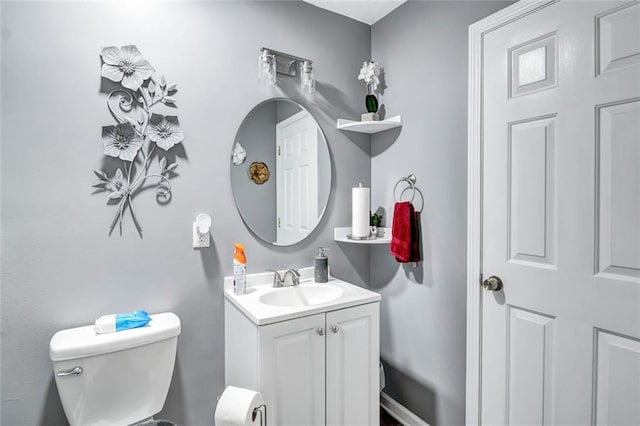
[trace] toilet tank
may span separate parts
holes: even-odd
[[[71,426],[98,426],[129,425],[149,418],[161,411],[167,395],[173,372],[177,345],[177,338],[181,330],[180,320],[173,312],[150,315],[152,321],[144,327],[105,334],[96,334],[93,325],[59,331],[50,340],[50,357],[53,363],[55,381],[66,416]],[[69,375],[61,375],[65,371]]]

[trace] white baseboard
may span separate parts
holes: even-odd
[[[392,398],[384,392],[380,392],[380,405],[393,417],[404,426],[429,426],[429,424],[425,422],[405,407]]]

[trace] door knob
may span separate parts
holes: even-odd
[[[324,328],[319,328],[318,327],[317,332],[320,336],[322,336],[326,333],[325,332]]]
[[[337,325],[333,325],[331,328],[332,332],[334,333],[338,333],[340,329],[341,328]]]
[[[498,291],[502,290],[503,286],[503,282],[502,281],[499,277],[495,276],[491,276],[484,280],[482,284],[485,289],[491,291]]]

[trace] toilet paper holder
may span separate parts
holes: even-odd
[[[258,412],[260,415],[260,425],[263,426],[267,426],[267,407],[264,403],[253,409],[252,418],[252,422],[255,422]],[[264,409],[264,416],[263,414],[262,409]],[[263,424],[263,420],[264,418],[264,422]]]
[[[252,422],[255,422],[257,415],[260,414],[260,426],[267,426],[267,407],[264,403],[254,408],[252,412]],[[218,402],[219,401],[222,395],[218,395],[216,398]],[[264,411],[264,416],[263,413],[263,409]],[[263,424],[263,420],[264,418],[264,422]]]
[[[257,418],[259,413],[260,415],[260,426],[267,426],[267,404],[263,403],[255,407],[251,413],[251,421],[252,423],[256,421],[256,416]],[[216,398],[217,401],[220,401],[220,397],[223,395],[218,395]],[[264,416],[262,413],[263,408],[264,410]],[[262,423],[262,419],[264,419],[264,424]]]

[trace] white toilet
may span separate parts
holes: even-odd
[[[92,325],[57,332],[50,341],[50,357],[53,363],[56,384],[66,416],[71,426],[99,426],[130,425],[149,420],[163,408],[173,373],[177,344],[177,338],[181,331],[180,319],[174,313],[163,313],[150,316],[153,320],[145,327],[104,334],[96,334]]]

